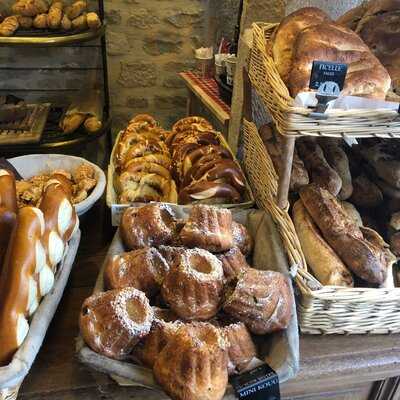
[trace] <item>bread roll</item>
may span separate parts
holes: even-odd
[[[303,205],[301,200],[298,200],[293,207],[293,219],[297,234],[308,265],[311,269],[313,273],[322,285],[343,286],[352,287],[354,284],[352,275],[338,256],[322,237],[317,227]]]
[[[298,34],[304,29],[330,20],[329,16],[319,9],[314,7],[306,7],[300,9],[283,19],[273,37],[273,47],[272,51],[274,60],[282,80],[286,83],[288,82],[290,73],[295,45]]]
[[[342,182],[340,177],[336,171],[329,165],[320,146],[313,139],[307,138],[299,139],[296,144],[299,155],[303,161],[311,177],[311,181],[326,189],[335,196],[338,195],[342,187]]]
[[[381,245],[378,245],[377,241],[371,242],[371,235],[364,237],[363,233],[357,225],[347,215],[334,196],[331,195],[328,191],[313,184],[311,184],[301,189],[300,196],[308,212],[321,231],[324,238],[334,250],[349,269],[359,277],[370,283],[381,284],[385,281],[389,264],[387,248]]]
[[[47,23],[49,28],[52,29],[59,29],[61,25],[61,23],[63,16],[63,3],[60,1],[56,1],[54,2],[53,2],[49,10],[47,17]]]
[[[0,36],[6,36],[4,37],[12,36],[16,31],[19,27],[18,17],[14,16],[9,16],[11,17],[6,17],[0,24]]]
[[[298,93],[309,90],[309,83],[313,60],[319,60],[346,63],[348,67],[347,75],[342,95],[362,96],[379,99],[384,99],[391,86],[391,81],[388,72],[363,42],[359,36],[349,29],[338,24],[329,22],[324,23],[305,29],[298,35],[294,51],[293,61],[288,84],[291,94],[294,98]]]
[[[348,158],[345,152],[341,146],[341,139],[327,138],[323,138],[318,142],[323,149],[324,154],[326,159],[331,167],[337,172],[340,177],[342,182],[342,186],[338,196],[339,199],[344,200],[348,199],[351,195],[353,191],[352,180],[349,164]]]
[[[66,8],[66,14],[71,21],[79,17],[82,13],[86,11],[87,7],[87,2],[82,0],[77,0],[79,1],[74,2],[71,6]]]

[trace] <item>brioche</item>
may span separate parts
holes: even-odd
[[[316,225],[300,200],[298,200],[293,207],[293,220],[298,237],[308,265],[311,269],[314,275],[322,285],[342,286],[351,287],[354,285],[353,279],[351,274],[335,252],[326,242],[321,235]]]
[[[42,212],[36,208],[30,207],[24,207],[19,211],[18,218],[13,230],[8,249],[3,271],[0,278],[0,366],[4,366],[10,362],[13,355],[25,338],[29,329],[28,319],[35,311],[38,306],[39,293],[36,277],[46,265],[46,257],[41,241],[41,237],[44,232],[44,218]],[[29,236],[30,241],[26,240]]]

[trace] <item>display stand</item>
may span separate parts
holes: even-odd
[[[106,26],[104,22],[104,5],[103,0],[98,0],[98,13],[103,25],[99,29],[75,33],[62,33],[49,31],[41,32],[34,31],[28,32],[18,32],[12,37],[0,37],[0,57],[4,53],[6,62],[0,66],[0,75],[2,79],[0,86],[0,95],[14,95],[32,103],[48,102],[52,103],[52,110],[39,143],[35,144],[0,145],[0,153],[6,154],[45,153],[54,149],[69,148],[78,151],[89,142],[98,141],[101,137],[106,136],[106,153],[110,153],[112,144],[111,126],[109,108],[109,91],[107,65],[106,43],[105,38]],[[82,127],[71,134],[63,134],[58,127],[58,123],[62,110],[79,95],[82,90],[99,90],[103,108],[103,127],[98,133],[88,134]]]

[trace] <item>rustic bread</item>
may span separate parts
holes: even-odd
[[[342,186],[338,196],[340,200],[345,200],[349,198],[353,192],[352,179],[349,165],[349,161],[347,155],[341,146],[342,139],[328,138],[324,138],[318,142],[322,148],[324,152],[326,159],[331,167],[337,172],[340,177],[342,182]]]
[[[310,215],[305,208],[301,200],[298,200],[293,207],[293,219],[296,231],[298,236],[308,265],[311,269],[313,273],[322,285],[343,286],[352,287],[354,284],[352,276],[349,271],[332,248],[326,242],[321,235],[317,227],[313,221]]]
[[[307,210],[321,231],[324,238],[350,270],[358,276],[369,283],[380,284],[385,282],[392,254],[376,240],[371,240],[372,235],[364,236],[362,231],[346,213],[336,199],[328,191],[313,184],[311,184],[301,189],[300,196]]]
[[[306,7],[300,9],[283,19],[274,35],[272,53],[279,73],[285,83],[288,81],[292,62],[294,46],[298,35],[305,28],[319,24],[330,20],[329,16],[319,9],[314,7]]]
[[[307,170],[311,178],[311,181],[326,189],[335,196],[339,194],[342,188],[342,181],[339,175],[328,163],[321,148],[314,139],[308,138],[303,138],[298,140],[296,146],[299,156],[303,160]]]
[[[379,99],[384,99],[390,88],[391,82],[389,74],[380,62],[371,52],[359,36],[348,28],[328,21],[321,24],[307,28],[299,33],[296,41],[288,86],[292,96],[296,96],[299,92],[308,91],[313,60],[319,60],[346,63],[348,68],[345,84],[342,93],[346,95],[362,96]]]

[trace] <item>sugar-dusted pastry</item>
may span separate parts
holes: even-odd
[[[186,324],[178,329],[177,333],[167,344],[158,356],[153,369],[155,377],[166,393],[174,400],[219,400],[223,398],[228,381],[226,342],[218,329],[207,323]]]
[[[109,259],[104,272],[104,276],[105,286],[109,289],[121,289],[127,287],[133,287],[144,292],[149,297],[154,296],[159,290],[165,275],[169,269],[167,262],[157,249],[152,247],[145,247],[145,248],[134,250],[130,252],[115,255]]]
[[[145,336],[149,333],[154,317],[154,313],[144,293],[134,288],[119,289],[95,294],[86,299],[82,306],[80,317],[80,328],[83,338],[87,345],[95,351],[108,357],[116,359],[123,359],[130,354],[134,346]]]
[[[202,248],[214,252],[223,252],[228,250],[234,246],[234,241],[232,233],[232,213],[227,209],[223,209],[215,207],[203,205],[195,205],[191,210],[188,220],[180,233],[180,240],[185,246]]]
[[[273,271],[265,271],[248,268],[239,275],[237,279],[227,290],[223,306],[223,310],[231,316],[245,323],[248,328],[252,333],[260,335],[280,330],[287,328],[293,312],[292,307],[292,297],[287,279],[283,274]]]
[[[121,237],[125,246],[129,249],[135,249],[150,246],[154,246],[165,245],[174,243],[176,236],[176,218],[171,208],[165,205],[150,204],[142,207],[133,207],[126,209],[121,218],[120,231]]]
[[[163,298],[177,315],[183,319],[188,320],[206,320],[215,316],[219,308],[222,296],[223,286],[223,271],[221,262],[212,254],[202,249],[189,249],[178,253],[163,282],[161,291]]]
[[[245,257],[240,250],[236,247],[235,247],[224,253],[219,254],[217,257],[221,261],[224,273],[224,277],[226,282],[228,283],[234,279],[244,270],[249,267]]]
[[[134,348],[133,355],[141,361],[146,366],[152,369],[158,356],[168,342],[176,333],[179,328],[182,324],[176,315],[168,309],[161,309],[153,306],[154,314],[154,320],[149,334]]]
[[[219,328],[226,337],[228,349],[228,371],[230,375],[238,373],[244,370],[255,357],[257,357],[257,350],[250,333],[245,324],[228,318],[222,318],[217,321]]]
[[[253,240],[248,231],[246,227],[238,222],[232,221],[232,233],[234,245],[239,248],[242,253],[247,256],[247,255],[251,254],[254,245]]]

